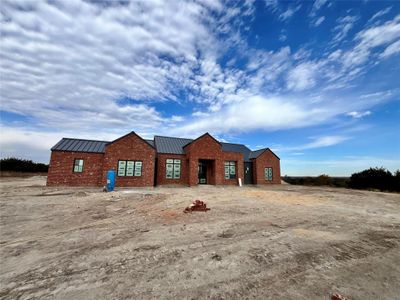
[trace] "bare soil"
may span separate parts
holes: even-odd
[[[285,185],[264,187],[224,187],[202,186],[194,188],[153,188],[121,190],[106,194],[95,188],[45,188],[45,177],[38,176],[29,178],[1,178],[0,290],[0,299],[206,299],[328,299],[334,291],[350,299],[400,299],[400,195],[341,189]],[[183,209],[196,199],[204,200],[211,211],[183,214]]]

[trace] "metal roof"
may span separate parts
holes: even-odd
[[[156,136],[154,138],[156,148],[158,153],[173,154],[186,154],[182,148],[194,140],[191,139],[179,138],[174,137]],[[245,161],[249,161],[249,157],[251,150],[246,147],[245,145],[228,143],[221,142],[222,151],[227,152],[235,152],[242,153]]]
[[[178,138],[173,137],[155,136],[154,139],[155,145],[157,152],[157,153],[178,154],[184,154],[183,147],[188,144],[192,141],[192,139]]]
[[[62,138],[55,146],[50,149],[53,151],[66,151],[83,152],[100,153],[104,153],[105,149],[105,147],[109,142],[105,141],[87,140],[80,139]]]
[[[106,145],[110,143],[109,141],[86,140],[82,139],[62,138],[56,145],[51,148],[52,151],[68,151],[79,152],[100,153],[104,153]],[[154,142],[151,140],[144,140],[149,144],[154,147]]]
[[[264,149],[260,149],[255,151],[251,151],[250,155],[249,156],[250,159],[252,159],[256,158],[260,155],[266,150],[268,149],[266,148],[262,148]]]
[[[250,158],[249,158],[251,151],[251,150],[244,145],[242,144],[236,144],[221,142],[223,152],[235,152],[242,153],[244,158],[244,161],[249,161]]]
[[[146,139],[144,140],[148,143],[153,147],[154,147],[154,142],[155,141]]]
[[[100,153],[104,153],[106,145],[111,143],[107,141],[87,140],[82,139],[62,138],[55,146],[50,149],[53,151],[68,151],[81,152]],[[155,136],[154,140],[144,140],[156,149],[157,153],[172,154],[185,154],[183,147],[193,141],[193,139],[159,136]],[[237,144],[221,142],[222,151],[227,152],[233,152],[242,153],[245,161],[256,158],[269,148],[252,151],[249,148],[242,144]]]

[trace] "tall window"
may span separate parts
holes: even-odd
[[[73,172],[76,173],[82,173],[83,171],[84,160],[82,159],[75,159],[74,162]]]
[[[236,177],[236,162],[234,161],[225,161],[225,179],[235,179]]]
[[[123,160],[119,160],[118,163],[118,170],[117,175],[121,177],[125,176],[130,177],[134,176],[139,178],[142,174],[142,161]]]
[[[270,181],[274,180],[273,179],[273,172],[272,167],[266,167],[265,170],[265,180]]]
[[[166,178],[169,179],[180,179],[181,173],[181,160],[179,159],[166,159]]]

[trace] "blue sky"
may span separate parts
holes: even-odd
[[[51,147],[62,137],[112,140],[132,130],[149,139],[155,134],[194,138],[207,131],[220,140],[245,144],[252,149],[270,147],[281,157],[282,175],[347,175],[371,166],[383,166],[394,172],[400,165],[400,1],[219,1],[215,0],[189,1],[68,1],[2,1],[0,6],[1,38],[0,49],[1,157],[16,156],[48,163]]]

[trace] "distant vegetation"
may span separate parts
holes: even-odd
[[[289,184],[313,186],[327,186],[351,188],[356,189],[360,189],[381,191],[400,192],[400,170],[397,170],[394,174],[382,167],[380,168],[371,168],[351,175],[351,177],[331,177],[325,174],[315,177],[298,177],[284,176],[282,179]]]
[[[290,184],[297,185],[318,186],[325,186],[344,187],[348,187],[348,185],[349,177],[331,177],[327,175],[324,174],[316,177],[307,176],[305,177],[298,177],[284,176],[282,179],[286,182]]]
[[[46,164],[40,163],[36,163],[30,160],[26,160],[18,158],[5,158],[0,160],[0,171],[22,172],[26,173],[30,172],[34,173],[41,172],[47,172],[48,170],[48,165]]]
[[[361,172],[352,174],[350,178],[349,185],[350,188],[361,189],[374,189],[384,191],[389,191],[400,192],[400,170],[398,170],[393,174],[389,171],[384,168],[371,168]]]

